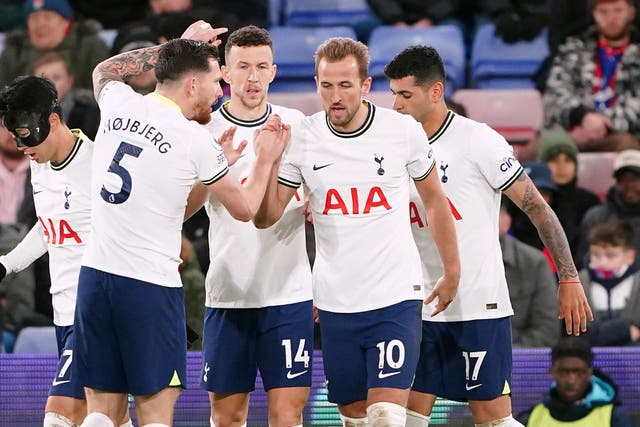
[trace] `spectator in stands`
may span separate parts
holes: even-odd
[[[576,145],[565,130],[542,131],[539,146],[539,160],[547,164],[551,172],[552,181],[555,186],[555,194],[553,208],[556,213],[565,232],[573,255],[577,247],[580,224],[587,210],[592,207],[600,204],[600,199],[591,191],[578,187],[577,182],[578,158],[578,150]]]
[[[92,87],[91,72],[98,63],[107,57],[108,50],[105,44],[98,35],[101,27],[97,21],[89,20],[73,23],[73,11],[66,0],[26,0],[24,5],[27,16],[27,31],[17,30],[6,35],[5,48],[0,57],[0,84],[5,84],[20,75],[26,75],[32,72],[34,60],[44,52],[55,51],[62,53],[67,59],[75,79],[75,86],[88,89]]]
[[[614,160],[614,173],[615,183],[609,190],[602,204],[591,208],[587,211],[580,225],[580,232],[574,256],[580,269],[586,265],[586,257],[589,249],[588,236],[591,230],[595,225],[617,219],[627,221],[633,228],[635,237],[633,246],[636,253],[636,263],[638,263],[640,251],[640,150],[631,149],[620,152]]]
[[[580,35],[568,38],[559,48],[550,71],[543,98],[545,115],[545,128],[560,126],[567,130],[581,151],[618,151],[627,148],[640,146],[638,139],[640,135],[640,67],[640,34],[632,24],[636,11],[632,0],[593,0],[593,17],[596,24]]]
[[[459,6],[457,1],[446,0],[424,1],[418,0],[367,0],[368,5],[374,13],[384,25],[392,25],[398,27],[428,27],[436,24],[444,20],[454,18]]]
[[[206,22],[215,22],[217,26],[229,28],[228,32],[219,37],[224,46],[227,35],[239,26],[237,17],[225,9],[217,2],[204,2],[198,5],[193,4],[192,0],[148,0],[148,10],[146,15],[143,19],[129,22],[119,28],[117,37],[114,41],[114,50],[119,47],[119,52],[123,52],[129,42],[149,40],[155,40],[154,44],[163,43],[170,39],[179,38],[183,31],[192,23],[200,19]],[[246,2],[237,2],[244,5]],[[142,45],[138,47],[147,47]]]
[[[514,43],[520,41],[530,41],[537,37],[547,24],[549,16],[547,2],[542,0],[478,0],[476,14],[483,18],[488,19],[495,24],[496,32],[506,43]]]
[[[99,21],[104,28],[113,29],[117,28],[126,22],[136,21],[142,19],[145,15],[147,4],[147,0],[69,0],[75,12],[77,17],[84,19],[90,18]]]
[[[267,28],[272,25],[278,25],[278,22],[271,22],[270,17],[270,6],[276,2],[265,0],[245,0],[241,1],[235,0],[216,0],[213,2],[217,9],[231,15],[237,19],[236,28],[248,25],[254,25],[260,27]],[[211,0],[194,0],[194,6],[211,6]],[[233,31],[230,27],[227,35]]]
[[[545,257],[539,250],[521,242],[508,234],[511,224],[511,217],[507,210],[507,201],[503,197],[499,219],[499,237],[501,246],[507,284],[514,313],[512,320],[512,331],[513,345],[517,347],[535,347],[550,346],[554,344],[560,335],[560,324],[556,316],[549,308],[556,303],[557,288],[554,276]]]
[[[581,337],[563,337],[553,348],[551,354],[552,365],[550,371],[553,381],[549,394],[545,396],[543,402],[535,405],[529,410],[519,415],[517,419],[528,427],[578,426],[591,427],[631,427],[635,425],[631,418],[621,410],[617,387],[613,380],[596,368],[592,368],[593,356],[589,343]]]
[[[589,265],[579,273],[594,314],[594,321],[590,325],[585,337],[595,346],[637,345],[640,340],[640,276],[637,267],[634,263],[635,251],[633,244],[634,230],[629,224],[623,221],[612,221],[598,224],[589,233]]]
[[[82,129],[87,136],[92,139],[95,137],[100,121],[100,111],[91,90],[75,87],[74,79],[65,56],[62,53],[53,51],[45,53],[34,61],[33,75],[44,77],[53,82],[56,88],[62,110],[62,115],[68,127],[72,129]]]
[[[0,223],[9,224],[16,223],[19,208],[24,198],[24,189],[29,169],[29,160],[17,148],[17,146],[11,134],[0,120]]]

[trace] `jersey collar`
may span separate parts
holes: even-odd
[[[362,102],[367,105],[368,109],[367,116],[362,126],[355,130],[351,132],[342,132],[336,129],[331,123],[328,115],[325,115],[326,124],[331,132],[335,135],[342,138],[354,138],[359,136],[365,133],[370,127],[373,122],[374,117],[376,108],[374,104],[367,100],[363,98]]]
[[[182,111],[180,107],[172,100],[156,92],[152,92],[146,95],[144,96],[146,96],[157,101],[162,103],[172,108],[174,108],[180,111]]]
[[[88,137],[79,129],[72,129],[71,132],[75,135],[76,139],[75,143],[70,152],[63,161],[57,164],[50,163],[51,170],[58,171],[64,169],[74,158],[78,152],[80,147],[84,141]]]
[[[428,136],[429,144],[431,144],[438,140],[446,131],[450,125],[455,115],[456,114],[449,110],[446,115],[444,120],[440,127],[435,131],[433,135]]]
[[[262,116],[257,119],[253,120],[243,120],[234,116],[228,111],[228,106],[231,100],[227,100],[229,101],[224,102],[220,108],[220,112],[223,117],[230,122],[238,126],[247,127],[252,127],[259,126],[265,123],[272,112],[272,108],[271,104],[267,104],[267,107],[265,112]]]

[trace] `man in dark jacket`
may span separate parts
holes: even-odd
[[[588,236],[591,229],[597,224],[613,220],[625,220],[633,227],[635,236],[634,241],[634,247],[636,251],[636,264],[639,265],[640,257],[640,150],[629,149],[618,153],[614,161],[614,171],[615,183],[608,192],[603,204],[590,208],[585,214],[580,226],[580,233],[574,255],[578,268],[586,266],[586,259],[589,247]]]
[[[7,84],[17,76],[30,74],[32,70],[34,61],[37,57],[46,52],[55,51],[62,53],[67,59],[74,76],[76,87],[92,89],[91,74],[94,67],[108,56],[108,48],[98,34],[101,28],[100,24],[96,21],[90,20],[73,23],[73,11],[66,0],[26,0],[24,5],[27,18],[27,31],[16,30],[6,35],[4,51],[0,57],[0,84]]]
[[[537,404],[527,411],[518,416],[519,421],[529,427],[551,427],[572,425],[588,427],[633,427],[634,423],[629,416],[620,409],[620,402],[617,392],[617,387],[611,379],[597,369],[592,367],[593,355],[587,341],[579,337],[569,336],[560,340],[552,350],[552,364],[550,372],[554,380],[550,392],[544,399],[542,403]]]

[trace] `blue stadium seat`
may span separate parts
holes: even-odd
[[[542,32],[531,42],[524,41],[508,44],[495,34],[495,26],[487,23],[479,28],[474,38],[472,46],[470,70],[471,74],[471,83],[473,87],[483,89],[534,88],[534,83],[532,79],[538,70],[541,64],[549,54],[547,29]]]
[[[443,59],[447,76],[446,93],[447,97],[460,87],[464,87],[465,79],[465,48],[461,28],[455,25],[442,25],[426,28],[399,28],[391,26],[380,26],[374,29],[368,43],[371,57],[370,74],[373,78],[372,90],[388,90],[388,83],[384,73],[384,67],[393,57],[407,47],[420,44],[434,47],[439,53]]]
[[[58,353],[55,331],[55,327],[26,327],[21,330],[16,340],[13,350],[14,353]]]
[[[284,11],[284,24],[288,26],[350,26],[360,21],[372,19],[374,16],[365,0],[286,0]]]
[[[317,48],[322,42],[331,37],[339,37],[356,38],[354,31],[349,27],[341,26],[337,27],[271,27],[270,32],[274,48],[274,60],[277,65],[277,73],[274,81],[269,88],[273,91],[315,91],[316,87],[314,79],[315,71],[314,54]]]

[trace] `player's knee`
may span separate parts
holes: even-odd
[[[429,427],[430,417],[409,409],[406,409],[406,427]]]
[[[354,418],[345,416],[341,414],[340,415],[340,419],[341,417],[343,427],[366,427],[369,425],[368,422],[368,418]]]
[[[367,414],[370,427],[405,427],[406,419],[406,410],[403,406],[389,402],[378,402],[367,406]]]
[[[525,427],[510,415],[507,417],[480,424],[475,424],[476,427]]]
[[[113,423],[109,417],[104,414],[95,412],[89,414],[82,423],[80,427],[115,427]]]
[[[47,412],[44,417],[43,422],[43,427],[73,427],[77,425],[66,417],[60,414],[52,412]]]

